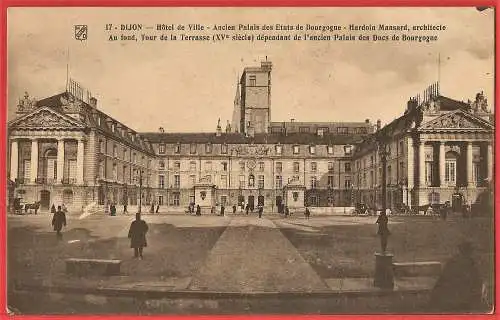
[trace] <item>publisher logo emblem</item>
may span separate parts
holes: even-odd
[[[88,26],[86,25],[75,25],[75,39],[80,41],[87,40],[88,32]]]

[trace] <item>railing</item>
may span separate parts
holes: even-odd
[[[35,179],[35,182],[38,184],[54,184],[56,180],[57,179],[51,178],[43,177],[39,177]]]
[[[16,181],[17,184],[21,185],[25,184],[29,184],[30,183],[30,179],[28,178],[17,178]]]
[[[64,178],[61,180],[62,184],[76,184],[76,179],[74,178]]]

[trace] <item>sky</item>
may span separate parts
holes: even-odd
[[[403,113],[408,99],[422,92],[430,84],[438,80],[438,56],[441,56],[440,79],[441,94],[459,100],[473,99],[477,92],[484,91],[491,107],[494,101],[494,10],[479,11],[474,8],[8,8],[8,106],[9,120],[14,116],[18,100],[26,91],[37,100],[65,91],[68,64],[70,76],[92,92],[98,100],[98,108],[138,132],[157,131],[160,126],[167,132],[215,132],[218,118],[223,123],[232,118],[237,79],[245,66],[257,66],[266,58],[273,62],[272,81],[272,121],[289,121],[292,117],[298,121],[363,121],[369,118],[374,124],[378,118],[386,124]],[[104,27],[109,23],[116,25],[128,23],[158,24],[198,23],[206,25],[243,23],[339,25],[360,24],[438,24],[447,26],[445,31],[422,33],[439,35],[438,41],[429,43],[303,41],[202,43],[158,41],[154,42],[110,42]],[[88,24],[88,39],[84,41],[74,40],[74,25]]]

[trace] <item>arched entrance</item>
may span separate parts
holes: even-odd
[[[48,210],[50,206],[50,192],[47,190],[44,190],[40,191],[40,206],[42,210]]]

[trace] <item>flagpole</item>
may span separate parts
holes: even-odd
[[[69,46],[67,49],[67,56],[66,73],[66,92],[68,92],[69,80]]]

